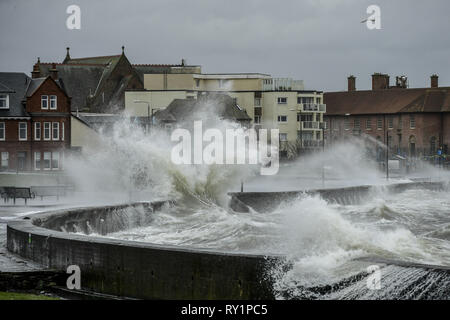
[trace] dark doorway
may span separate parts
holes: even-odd
[[[17,155],[17,171],[25,171],[26,169],[26,156],[27,156],[26,152],[18,152]]]

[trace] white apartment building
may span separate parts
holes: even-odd
[[[269,75],[256,73],[222,74],[204,74],[199,72],[191,73],[144,74],[144,90],[125,91],[125,112],[133,116],[149,116],[156,110],[165,108],[175,99],[195,99],[203,92],[223,92],[236,99],[236,103],[253,119],[253,125],[268,129],[278,128],[280,132],[280,150],[282,156],[292,157],[303,151],[320,147],[323,141],[322,122],[326,107],[323,103],[323,92],[315,90],[305,90],[303,81],[286,78],[274,78]]]

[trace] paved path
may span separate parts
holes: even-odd
[[[14,206],[6,205],[0,205],[0,272],[16,272],[33,271],[44,270],[45,267],[22,258],[9,252],[6,247],[7,234],[6,236],[7,228],[7,222],[16,219],[20,219],[24,216],[30,213],[42,211],[50,206],[24,206],[18,205]]]

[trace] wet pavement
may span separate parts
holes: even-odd
[[[16,272],[33,271],[44,270],[45,267],[22,258],[9,252],[6,247],[7,235],[7,223],[16,219],[22,219],[24,216],[46,210],[56,205],[53,203],[37,203],[33,205],[26,206],[19,203],[20,199],[16,205],[0,203],[0,272]]]

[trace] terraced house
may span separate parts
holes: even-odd
[[[351,136],[360,136],[379,141],[388,146],[390,154],[413,158],[434,156],[438,154],[448,154],[450,142],[450,87],[439,87],[437,75],[431,75],[430,80],[430,86],[426,88],[409,88],[407,78],[403,76],[396,77],[395,85],[390,85],[390,78],[388,74],[374,73],[372,77],[372,90],[356,90],[356,80],[354,76],[348,77],[348,91],[338,92],[329,92],[324,94],[324,100],[327,105],[327,112],[325,116],[326,126],[325,134],[328,145],[339,139],[345,139]],[[374,150],[378,158],[385,158],[379,150]]]
[[[62,170],[64,154],[70,147],[70,99],[65,90],[62,81],[58,80],[56,68],[51,68],[51,76],[40,77],[39,71],[35,68],[32,73],[32,79],[23,73],[0,73],[0,158],[2,171],[45,171]]]

